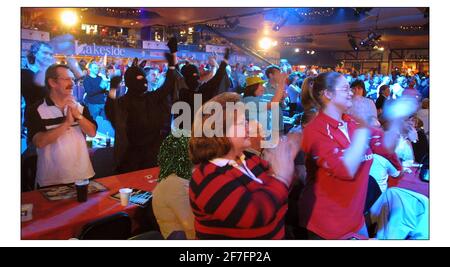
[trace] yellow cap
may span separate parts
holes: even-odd
[[[250,76],[252,77],[247,77],[246,80],[246,86],[250,86],[256,84],[262,84],[266,82],[259,77],[260,76]]]

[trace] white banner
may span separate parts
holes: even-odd
[[[164,50],[168,50],[167,44],[163,42],[149,41],[143,41],[143,49],[153,49]]]
[[[50,41],[50,36],[48,32],[39,31],[26,29],[21,29],[21,38],[24,39],[39,41],[43,41],[46,42]]]
[[[206,52],[210,52],[210,53],[214,52],[219,53],[225,53],[227,47],[225,46],[208,45],[206,45],[205,50],[206,48]]]

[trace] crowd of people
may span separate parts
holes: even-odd
[[[419,162],[428,167],[428,141],[429,77],[421,73],[409,77],[393,71],[389,76],[372,72],[361,75],[311,69],[301,72],[294,71],[288,64],[259,67],[255,66],[229,65],[230,50],[226,51],[220,64],[214,55],[201,65],[187,60],[179,61],[177,39],[170,38],[165,68],[148,67],[146,61],[134,60],[124,68],[112,65],[99,75],[99,62],[92,61],[83,69],[69,58],[66,64],[54,64],[52,46],[41,42],[32,46],[27,67],[22,70],[22,95],[24,99],[24,130],[29,146],[28,152],[37,154],[35,188],[73,182],[77,179],[93,178],[94,172],[87,150],[85,136],[95,136],[97,131],[96,117],[104,113],[115,130],[114,154],[116,174],[159,166],[161,171],[153,200],[155,215],[164,238],[174,231],[184,231],[186,238],[209,239],[406,239],[428,239],[428,198],[405,189],[387,188],[387,178],[402,176],[408,170],[406,163]],[[76,80],[82,80],[86,95],[82,100],[72,96]],[[243,112],[226,110],[229,103],[249,105],[254,108]],[[172,113],[176,103],[185,103],[188,108],[181,113]],[[409,101],[411,111],[397,112],[405,101]],[[285,117],[297,118],[292,125],[285,125]],[[402,203],[401,209],[390,210],[391,203]],[[174,130],[174,121],[188,117]],[[378,190],[379,194],[368,202],[369,195]],[[205,130],[205,125],[210,125],[214,135]],[[126,90],[119,94],[124,81]],[[201,96],[201,103],[196,103],[197,96]],[[388,227],[395,224],[396,232]],[[272,145],[262,146],[266,140]],[[372,180],[377,190],[370,187]],[[376,222],[375,230],[368,232]]]

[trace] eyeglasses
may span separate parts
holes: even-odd
[[[347,93],[347,94],[352,92],[352,89],[349,87],[342,87],[344,88],[335,89],[335,91],[342,91]]]

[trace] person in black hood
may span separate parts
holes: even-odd
[[[194,95],[199,93],[202,97],[202,102],[201,104],[205,103],[215,96],[223,92],[227,92],[230,84],[229,78],[226,71],[230,54],[230,50],[231,49],[227,48],[222,61],[217,71],[213,77],[209,80],[203,83],[200,80],[200,73],[197,66],[189,63],[185,65],[181,68],[181,73],[183,76],[188,89],[184,90],[179,90],[179,100],[182,101],[187,102],[191,108],[191,126],[193,121],[195,112],[194,103]],[[183,125],[182,128],[186,129],[186,125]]]
[[[147,91],[147,82],[144,71],[139,65],[135,64],[128,68],[124,75],[125,84],[128,89],[126,94],[116,100],[116,88],[120,82],[120,78],[113,78],[111,82],[111,88],[105,106],[106,116],[111,123],[115,130],[115,138],[114,149],[116,168],[117,173],[123,173],[157,166],[157,155],[163,139],[170,133],[171,117],[171,105],[177,100],[176,92],[178,87],[185,86],[182,77],[175,68],[176,62],[176,50],[173,54],[166,53],[165,55],[169,66],[164,84],[156,90],[151,92]]]

